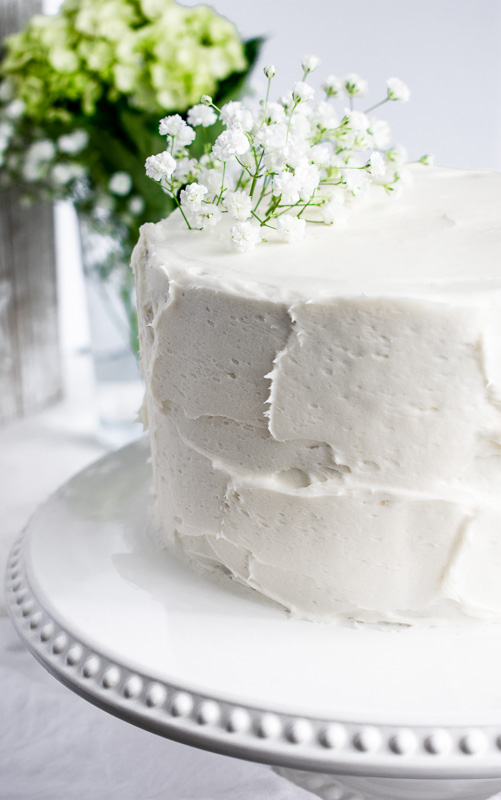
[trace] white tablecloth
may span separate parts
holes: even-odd
[[[6,614],[2,591],[0,625],[0,800],[201,800],[298,800],[312,798],[311,794],[292,785],[266,767],[203,752],[168,741],[118,720],[79,698],[49,675],[22,646]],[[0,554],[2,582],[7,554],[14,539],[39,504],[64,481],[104,452],[94,437],[90,382],[85,357],[80,357],[80,363],[72,363],[71,391],[66,401],[40,414],[0,430]]]

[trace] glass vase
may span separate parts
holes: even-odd
[[[116,242],[112,236],[95,230],[85,217],[79,215],[79,227],[83,269],[86,289],[93,363],[95,378],[98,427],[98,437],[102,444],[112,449],[120,447],[139,437],[142,432],[142,425],[138,420],[143,394],[143,387],[136,344],[137,340],[133,273],[129,263],[117,262],[113,257],[116,250]]]

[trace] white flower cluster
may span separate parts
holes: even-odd
[[[342,227],[346,222],[347,208],[374,183],[379,184],[389,193],[396,193],[400,186],[400,169],[406,158],[404,147],[398,145],[390,148],[390,129],[386,122],[373,116],[372,111],[386,102],[409,99],[409,89],[400,79],[388,79],[386,98],[364,112],[353,109],[353,101],[367,92],[367,82],[356,73],[340,78],[330,74],[323,83],[324,98],[314,103],[315,90],[305,79],[320,64],[317,56],[307,55],[302,60],[303,75],[288,94],[276,102],[269,99],[271,82],[276,71],[272,64],[263,69],[268,82],[267,98],[254,108],[233,100],[219,109],[207,95],[187,112],[187,122],[178,115],[166,116],[160,123],[160,133],[167,136],[166,150],[146,159],[146,173],[174,199],[190,229],[210,229],[227,218],[231,245],[239,252],[249,252],[260,242],[275,239],[296,243],[304,238],[308,220]],[[211,126],[219,120],[224,127],[211,149],[198,159],[190,157],[189,146],[196,137],[195,128]],[[333,99],[345,97],[349,108],[336,109]]]
[[[56,139],[35,138],[28,147],[22,147],[23,141],[16,129],[15,121],[21,119],[24,113],[24,103],[13,99],[10,84],[5,80],[0,83],[0,169],[5,166],[16,181],[27,186],[43,186],[47,196],[57,199],[70,197],[75,200],[89,199],[89,176],[81,155],[89,145],[89,135],[85,129],[77,129],[61,135]],[[94,191],[91,198],[96,215],[102,217],[105,206],[108,218],[117,198],[126,198],[125,209],[133,217],[143,214],[145,203],[142,197],[133,193],[133,180],[129,172],[119,171],[111,175],[108,184],[108,193]],[[170,117],[170,130],[184,132],[187,127],[181,117]],[[181,132],[180,140],[183,145],[192,141],[194,137],[182,138]],[[199,106],[206,111],[216,120],[216,114],[212,109]]]

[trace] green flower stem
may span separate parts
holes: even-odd
[[[245,171],[243,168],[241,171],[235,187],[235,191],[237,191],[239,188],[241,184],[242,179],[245,173]]]
[[[184,219],[186,223],[189,230],[193,230],[185,214],[177,197],[175,193],[172,196]]]
[[[216,206],[219,206],[220,202],[221,202],[224,191],[224,185],[226,166],[226,162],[223,162],[223,167],[221,183],[221,189],[219,194],[216,200]]]
[[[284,209],[278,212],[280,213],[274,213],[274,218],[277,218],[282,215],[287,213],[290,209],[297,208],[301,208],[303,204],[304,207],[311,206],[319,207],[323,204],[321,202],[313,203],[309,202],[305,204],[297,203],[292,205],[282,206],[280,205],[276,207]],[[297,215],[299,217],[304,210],[302,207],[302,211]]]
[[[342,179],[338,181],[321,181],[320,184],[322,186],[342,186],[344,182],[343,181]]]
[[[271,218],[279,204],[280,203],[281,195],[277,197],[276,197],[270,204],[267,210],[265,219],[263,223],[261,224],[266,224],[270,218]]]
[[[303,206],[303,207],[297,215],[299,219],[304,212],[309,206],[313,205],[314,195],[315,195],[315,191],[314,191],[311,196],[309,200]]]
[[[237,163],[241,166],[244,171],[248,173],[249,177],[253,178],[252,179],[256,178],[256,179],[260,176],[258,175],[255,176],[251,171],[250,168],[241,162],[237,156],[235,156]]]
[[[285,211],[289,210],[287,209],[298,208],[304,208],[310,205],[321,205],[321,202],[316,203],[312,203],[311,200],[308,201],[304,203],[299,202],[294,204],[281,204],[276,207],[279,208],[286,210]],[[285,212],[280,212],[283,213]]]
[[[270,191],[267,192],[266,190],[269,184],[270,180],[270,176],[266,174],[263,184],[259,198],[254,208],[254,211],[257,211],[258,208],[263,199],[270,194]]]
[[[268,78],[268,82],[266,95],[264,107],[263,112],[263,118],[261,122],[260,128],[262,127],[266,118],[266,114],[268,105],[272,78]]]
[[[251,211],[252,214],[260,224],[261,227],[267,227],[275,230],[272,225],[267,224],[267,220],[261,220],[261,218],[253,211]]]
[[[289,118],[288,126],[287,128],[286,141],[288,141],[289,136],[292,117],[293,114],[295,110],[301,101],[297,100],[294,104],[291,110]]]
[[[263,156],[262,153],[260,157],[258,162],[256,151],[254,147],[253,149],[256,169],[256,173],[254,176],[250,176],[253,178],[250,190],[250,197],[253,198],[253,195],[258,178],[263,177],[259,173]]]
[[[386,98],[367,109],[364,113],[367,114],[371,112],[377,108],[380,107],[390,101],[390,99],[388,95]]]

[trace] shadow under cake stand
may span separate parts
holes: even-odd
[[[459,630],[376,628],[311,623],[291,618],[280,608],[226,578],[219,583],[194,573],[167,552],[160,552],[146,526],[150,475],[148,442],[143,440],[107,456],[69,481],[38,511],[14,547],[8,564],[7,591],[9,610],[20,637],[43,666],[70,689],[106,711],[161,736],[219,753],[273,765],[279,773],[327,800],[382,798],[386,800],[483,800],[501,790],[501,626]]]

